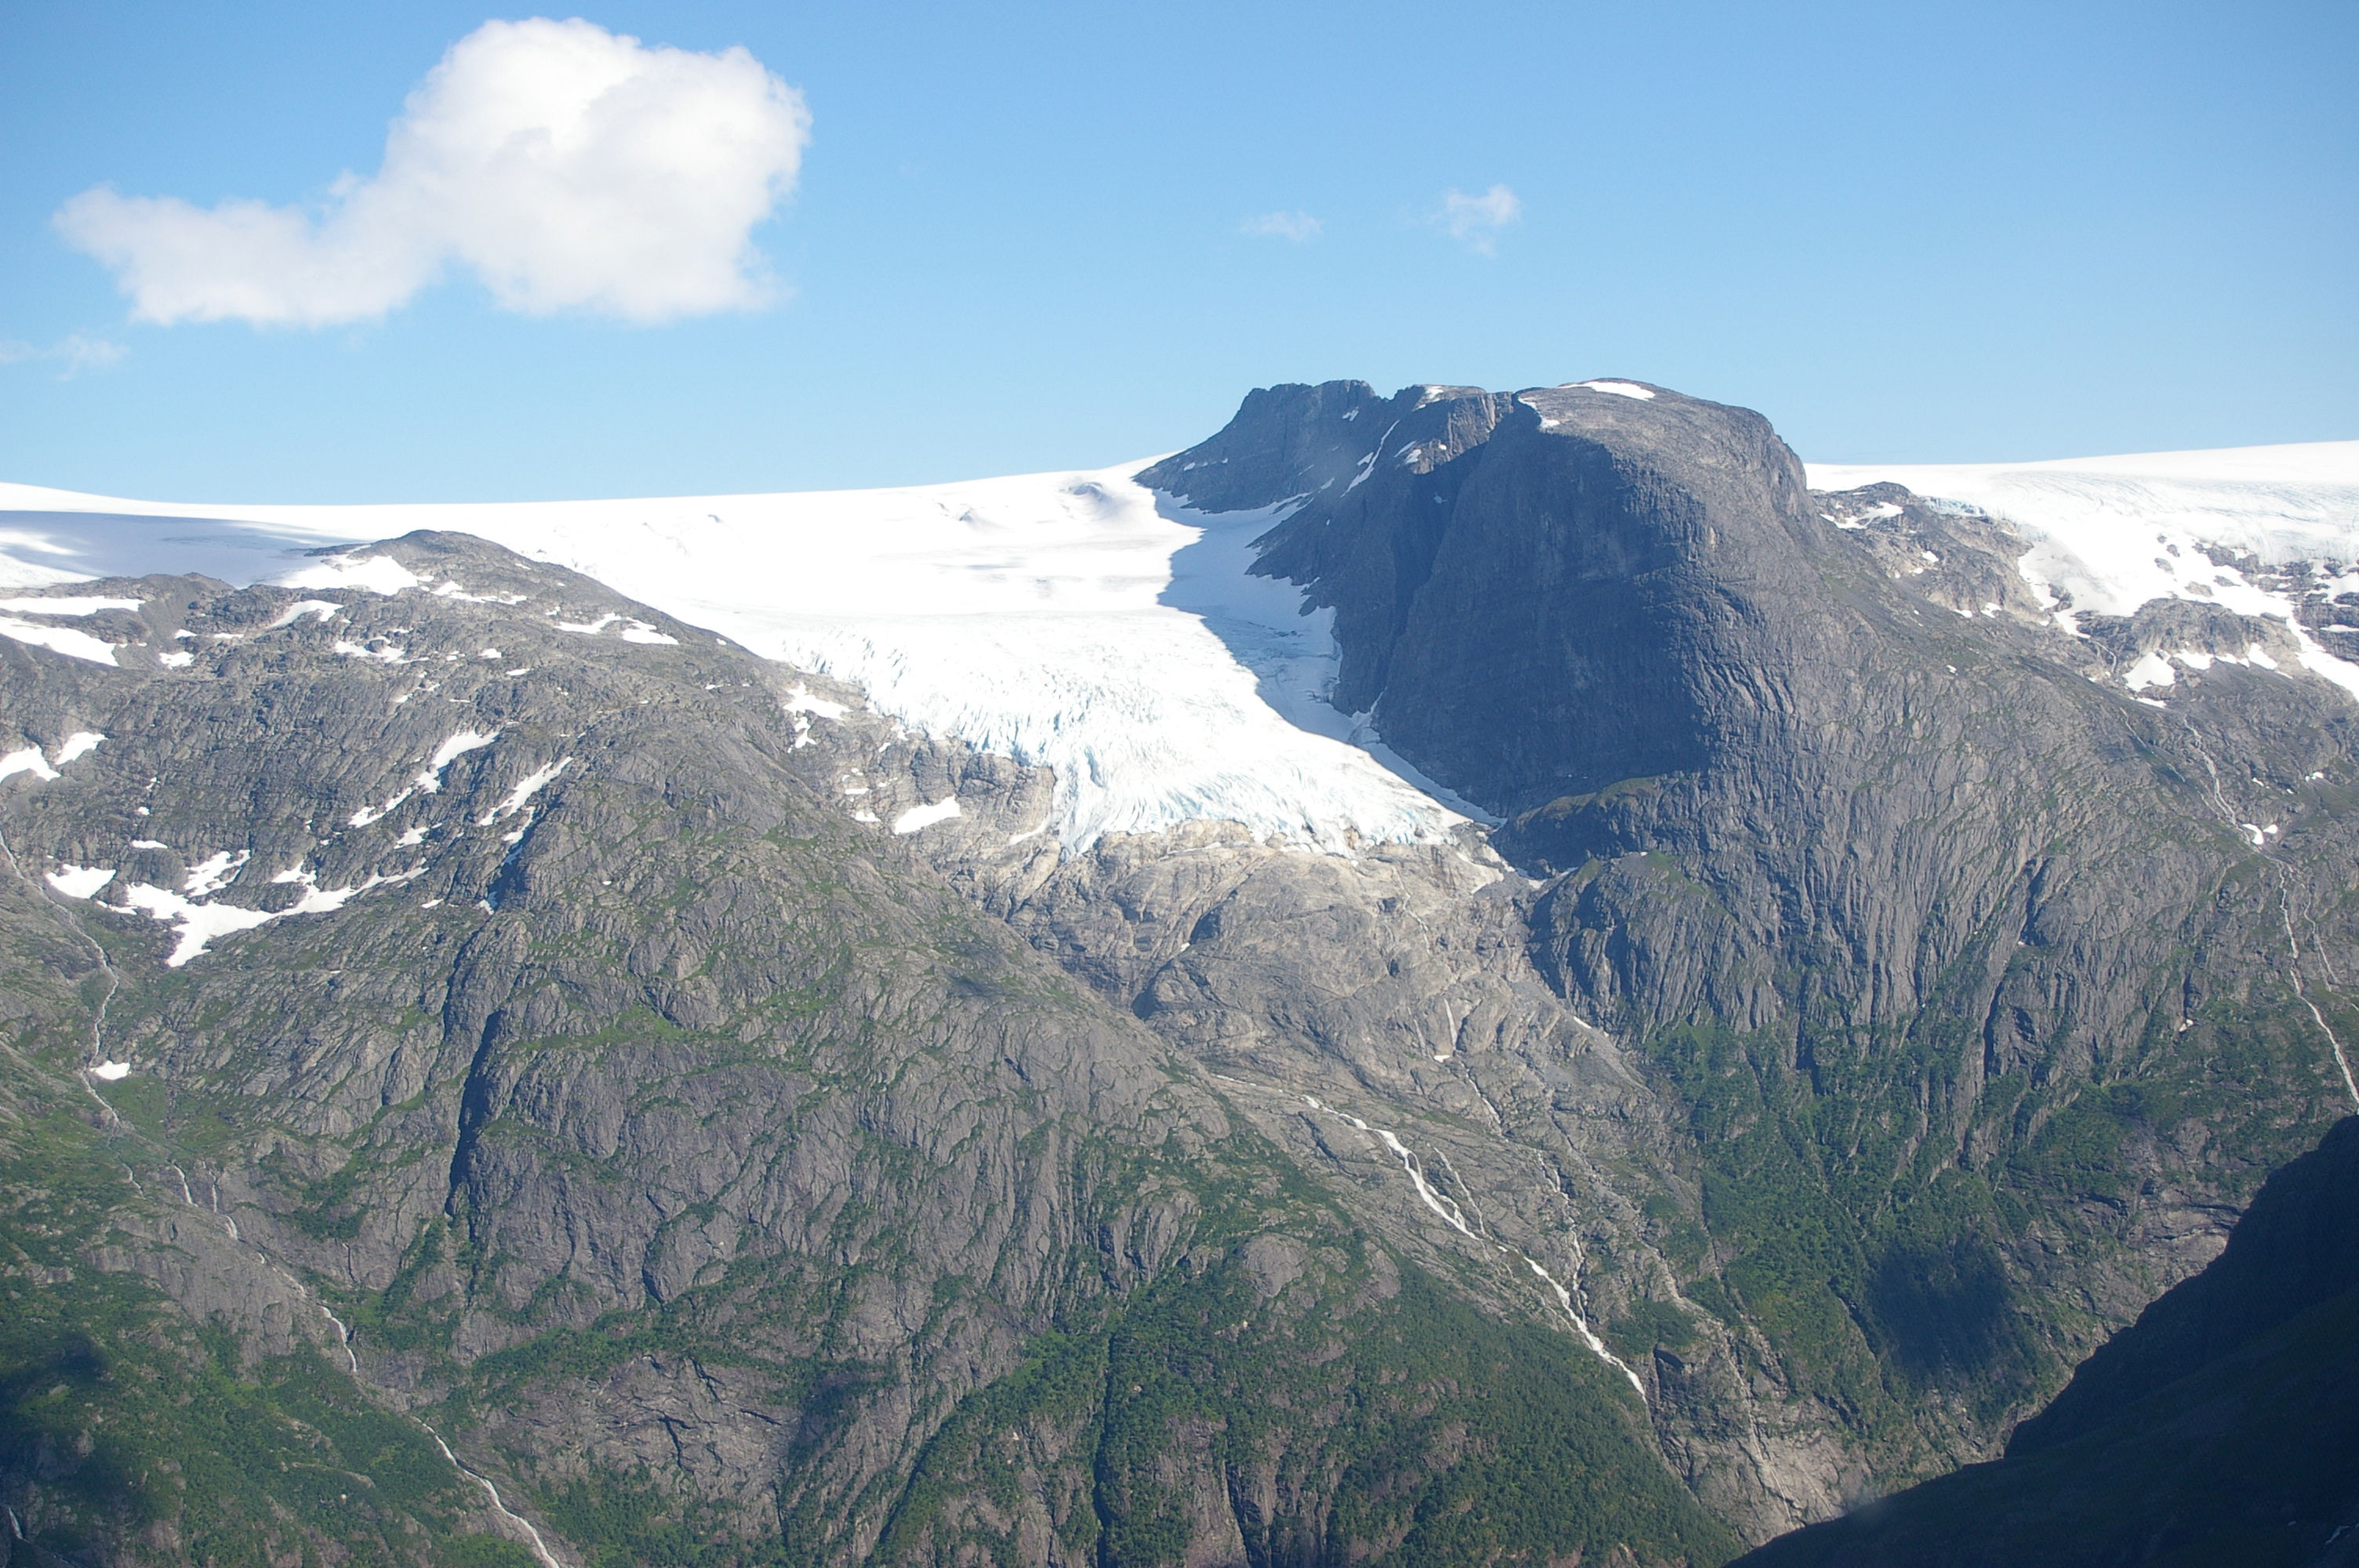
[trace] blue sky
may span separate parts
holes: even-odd
[[[375,179],[406,97],[487,19],[536,15],[417,0],[387,5],[11,1],[0,31],[0,478],[136,496],[249,502],[549,498],[889,484],[1109,462],[1180,447],[1212,432],[1252,385],[1335,377],[1516,386],[1624,374],[1762,409],[1804,456],[1827,460],[1974,460],[2359,437],[2359,9],[2347,4],[1609,5],[606,5],[546,13],[696,54],[744,46],[809,112],[791,191],[749,233],[759,258],[720,306],[502,297],[462,263],[376,314],[317,326],[138,320],[109,266],[61,233],[55,215],[86,190],[327,211],[340,174]],[[1450,194],[1494,201],[1451,227]]]

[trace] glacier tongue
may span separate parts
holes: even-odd
[[[879,709],[918,729],[1056,770],[1055,832],[1070,853],[1109,833],[1152,833],[1201,818],[1238,822],[1257,838],[1340,854],[1364,843],[1444,839],[1466,816],[1323,702],[1336,660],[1326,614],[1304,615],[1294,586],[1250,577],[1251,543],[1283,510],[1206,517],[1169,505],[1134,481],[1132,465],[894,490],[587,503],[201,509],[214,530],[246,522],[273,547],[290,536],[351,542],[431,528],[465,532],[582,572],[689,622],[714,628],[761,654],[858,684]],[[39,564],[54,571],[75,564],[73,513],[87,512],[108,572],[136,571],[135,515],[180,510],[0,486],[0,503],[42,512]]]

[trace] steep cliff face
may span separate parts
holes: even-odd
[[[307,1551],[424,1561],[899,1563],[1433,1562],[1620,1552],[1642,1562],[1718,1560],[1735,1544],[1660,1462],[1627,1382],[1538,1311],[1508,1264],[1373,1234],[1134,1017],[1103,1006],[930,871],[912,842],[962,795],[976,816],[1037,806],[1024,770],[906,734],[832,689],[558,570],[458,536],[416,535],[374,552],[419,582],[396,597],[155,579],[98,585],[140,605],[140,634],[113,668],[6,645],[7,712],[43,764],[5,781],[13,1022],[5,1109],[49,1152],[10,1166],[13,1331],[0,1492],[37,1548],[101,1561],[257,1560]],[[175,1398],[211,1380],[268,1389],[191,1439]],[[210,1488],[158,1442],[170,1436],[252,1456],[233,1488]],[[122,1303],[109,1314],[37,1307],[59,1276]],[[406,1491],[374,1474],[377,1453],[408,1465]],[[51,1212],[70,1173],[74,1223]]]
[[[1370,710],[1387,741],[1482,804],[1507,816],[1621,779],[1695,770],[1712,754],[1727,701],[1783,664],[1838,654],[1823,630],[1789,613],[1818,588],[1797,535],[1806,531],[1802,469],[1759,416],[1650,389],[1646,398],[1579,387],[1510,396],[1420,388],[1362,416],[1373,443],[1342,493],[1315,469],[1264,487],[1258,505],[1310,491],[1305,504],[1272,532],[1260,568],[1309,585],[1314,601],[1333,606],[1344,659],[1333,699],[1350,711]],[[1145,476],[1202,506],[1188,452]],[[1239,460],[1231,466],[1254,474],[1267,465]]]
[[[1813,1563],[1953,1565],[2152,1563],[2340,1564],[2359,1559],[2359,1119],[2345,1119],[2321,1145],[2270,1177],[2209,1268],[2167,1292],[2084,1363],[2055,1401],[2018,1429],[2003,1461],[1972,1467],[1780,1540],[1740,1561],[1765,1568]]]

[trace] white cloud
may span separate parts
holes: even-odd
[[[65,238],[114,270],[138,319],[160,323],[237,319],[259,325],[318,326],[380,318],[456,265],[473,270],[503,308],[537,315],[576,308],[644,322],[760,305],[774,293],[748,234],[792,190],[810,129],[805,101],[740,46],[709,55],[643,45],[583,20],[490,21],[457,43],[408,98],[375,178],[340,177],[319,211],[234,200],[205,211],[176,198],[125,197],[103,186],[72,198],[54,217]]]
[[[1250,236],[1278,238],[1299,243],[1320,237],[1323,228],[1320,219],[1301,211],[1280,211],[1252,217],[1240,225],[1240,232]]]
[[[1486,192],[1471,196],[1453,189],[1446,193],[1441,210],[1433,222],[1454,240],[1462,241],[1482,255],[1495,254],[1495,239],[1500,231],[1521,219],[1522,203],[1508,186],[1495,183]]]
[[[119,363],[129,352],[124,344],[75,332],[45,348],[16,340],[0,340],[0,364],[42,362],[60,364],[58,380],[70,380],[85,371],[102,371]]]

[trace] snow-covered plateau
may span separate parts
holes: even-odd
[[[1967,503],[2007,523],[2028,546],[2017,566],[2022,577],[2060,608],[2059,622],[2069,629],[2082,613],[2126,615],[2153,600],[2177,598],[2214,602],[2238,613],[2286,621],[2302,644],[2307,666],[2359,695],[2359,668],[2331,656],[2300,631],[2287,594],[2252,582],[2239,567],[2212,558],[2221,553],[2278,568],[2300,560],[2326,571],[2330,593],[2359,589],[2359,440],[2073,459],[2019,464],[1937,465],[1807,465],[1812,489],[1843,490],[1880,481],[1896,482],[1920,495]]]
[[[903,723],[1057,771],[1056,834],[1073,850],[1108,833],[1152,832],[1194,819],[1234,820],[1266,839],[1346,854],[1358,843],[1440,840],[1474,812],[1385,751],[1380,739],[1324,702],[1337,663],[1327,611],[1306,613],[1293,586],[1251,576],[1252,542],[1283,513],[1192,514],[1139,486],[1129,465],[891,490],[570,503],[337,506],[190,505],[131,501],[0,483],[0,590],[168,571],[320,589],[460,593],[467,585],[422,582],[384,557],[313,557],[307,552],[429,528],[464,532],[579,571],[691,624],[707,626],[765,655],[853,683]],[[1813,487],[1836,490],[1885,480],[1983,509],[2012,524],[2029,546],[2021,568],[2036,589],[2069,594],[2071,611],[2125,612],[2155,597],[2204,598],[2244,612],[2291,617],[2289,603],[2203,555],[2207,545],[2276,565],[2297,559],[2359,566],[2359,441],[2016,464],[1810,467]],[[97,640],[69,623],[115,601],[16,599],[0,633],[88,658]]]

